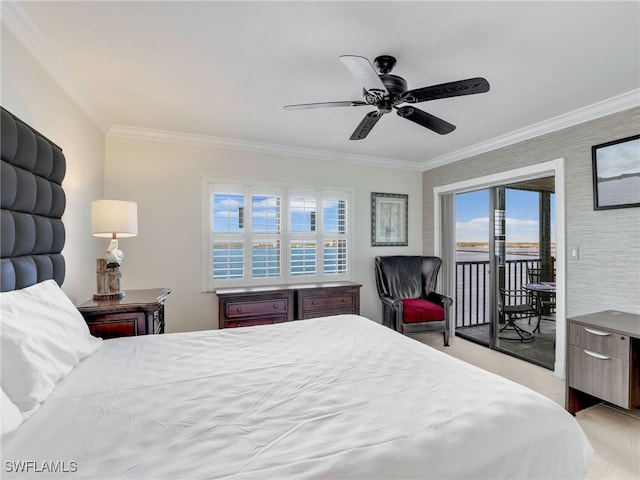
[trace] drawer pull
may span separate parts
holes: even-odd
[[[611,357],[594,352],[584,349],[583,348],[584,353],[594,358],[603,360],[607,360],[611,359]]]
[[[278,304],[273,304],[273,309],[278,309]]]
[[[342,303],[346,303],[347,301],[347,299],[343,297],[341,300]]]
[[[241,313],[242,311],[241,307],[237,307],[236,310],[237,313]]]
[[[589,333],[600,336],[609,336],[610,334],[609,332],[605,332],[584,327],[584,330],[588,332]]]
[[[313,305],[317,305],[317,301],[315,300],[314,300],[310,303]]]

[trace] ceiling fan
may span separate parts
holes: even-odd
[[[363,100],[326,102],[288,105],[284,106],[284,110],[295,110],[332,107],[375,106],[377,109],[366,114],[351,136],[349,140],[360,140],[365,138],[383,115],[389,113],[395,108],[398,115],[442,135],[452,132],[456,127],[446,121],[410,105],[399,106],[404,103],[414,104],[426,101],[487,92],[491,88],[486,79],[479,77],[420,88],[407,90],[407,82],[401,77],[390,74],[396,63],[396,58],[389,55],[378,56],[374,61],[375,67],[379,69],[380,74],[376,73],[374,67],[366,57],[351,55],[344,55],[339,58],[349,70],[363,85]]]

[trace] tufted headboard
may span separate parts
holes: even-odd
[[[0,260],[1,266],[0,291],[20,289],[44,280],[53,278],[61,286],[65,276],[65,262],[61,252],[65,242],[65,229],[61,218],[66,206],[66,197],[61,185],[66,171],[66,163],[61,148],[0,106],[1,110],[1,173],[1,245]]]

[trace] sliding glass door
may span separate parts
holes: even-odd
[[[553,279],[555,240],[553,224],[555,201],[553,190],[554,178],[550,178],[503,185],[476,191],[456,194],[456,334],[495,349],[509,353],[548,368],[553,368],[555,359],[555,321],[550,311],[540,311],[539,298],[528,288],[532,272],[541,272],[546,279]]]

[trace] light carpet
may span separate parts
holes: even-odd
[[[640,409],[628,411],[608,404],[602,403],[578,412],[576,417],[593,446],[594,452],[586,477],[588,479],[610,480],[621,479],[640,480]],[[482,346],[458,337],[452,338],[449,347],[443,347],[442,334],[434,333],[410,335],[414,339],[460,359],[507,378],[532,389],[548,397],[564,407],[565,399],[565,382],[553,375],[552,371]]]

